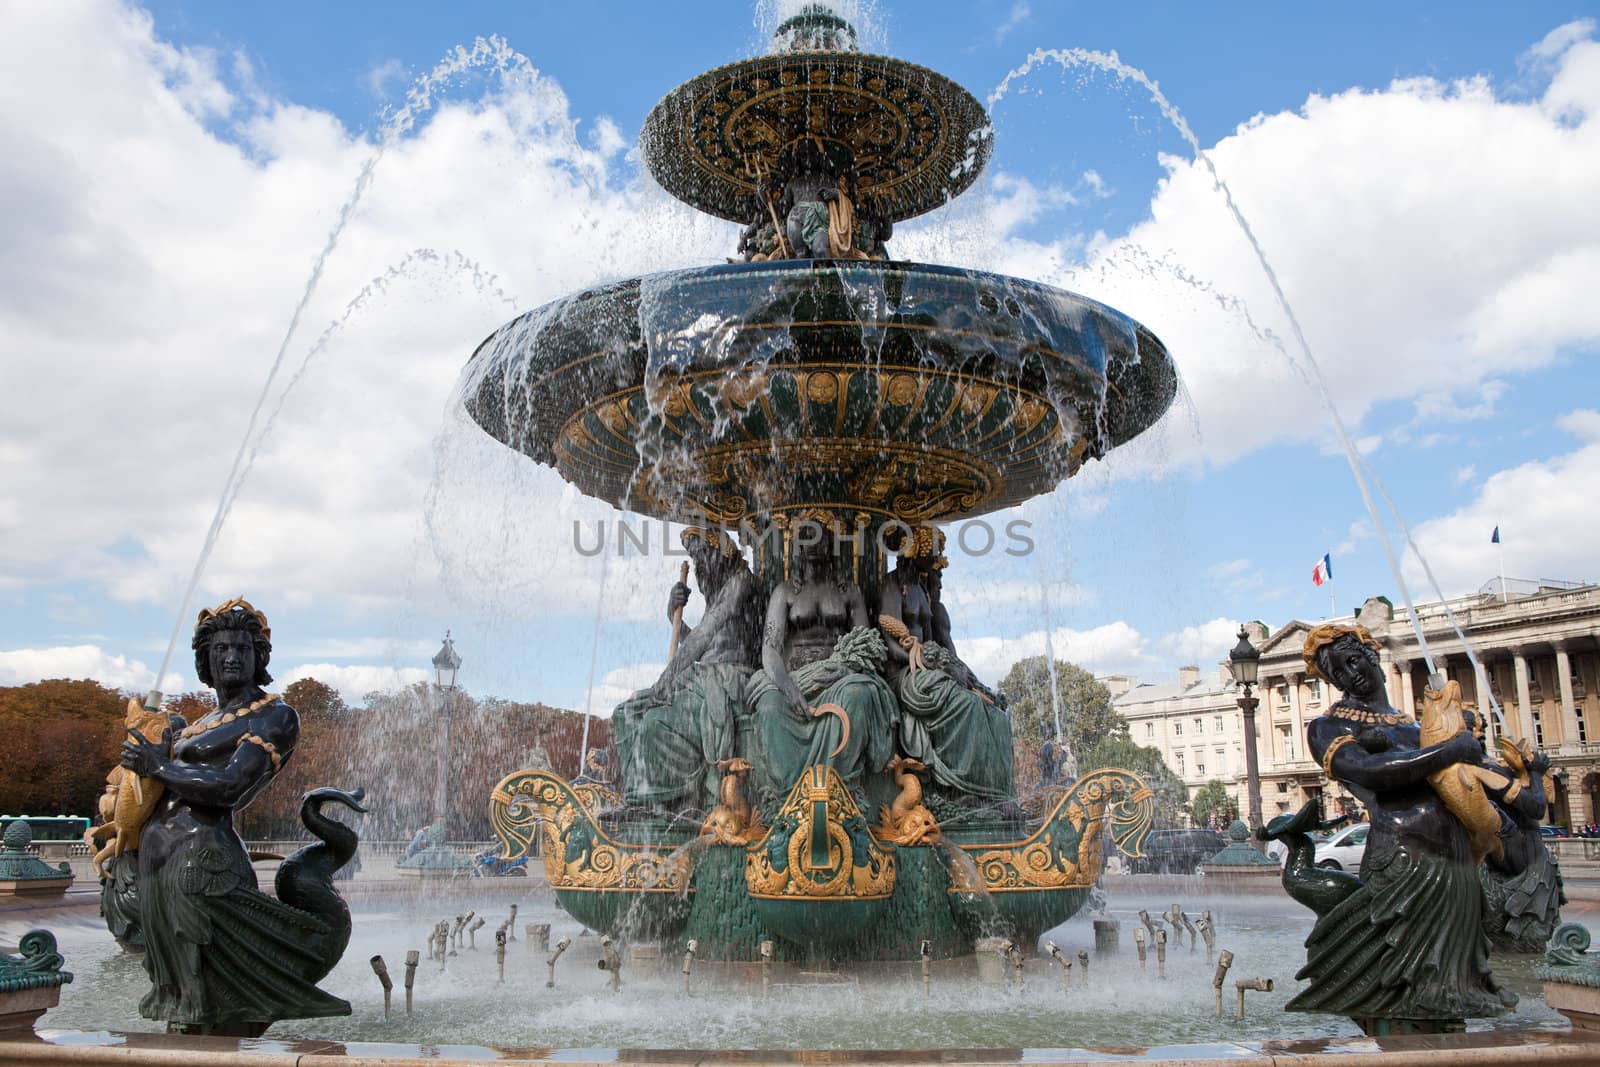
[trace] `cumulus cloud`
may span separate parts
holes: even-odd
[[[0,651],[0,685],[21,685],[45,679],[89,679],[116,689],[137,690],[149,685],[156,669],[142,661],[111,653],[95,645],[75,645]],[[173,672],[166,674],[162,691],[176,693],[191,687],[180,673]]]
[[[642,689],[654,684],[665,667],[665,663],[638,663],[610,670],[588,691],[585,704],[579,704],[578,711],[587,707],[592,715],[607,716],[615,706]]]
[[[1450,514],[1419,523],[1412,531],[1447,596],[1475,591],[1498,574],[1502,547],[1508,578],[1580,580],[1598,580],[1595,555],[1594,502],[1600,498],[1600,410],[1580,409],[1558,419],[1558,426],[1580,440],[1579,448],[1555,458],[1522,464],[1487,476],[1472,501]],[[1423,595],[1425,575],[1409,554],[1405,564],[1407,577],[1417,595]],[[1500,528],[1501,546],[1490,543],[1494,528]]]

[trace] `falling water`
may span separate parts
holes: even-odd
[[[505,75],[517,73],[536,75],[530,62],[498,36],[477,39],[471,49],[458,46],[407,91],[405,104],[384,123],[375,149],[362,164],[352,190],[340,208],[296,304],[246,426],[240,445],[223,485],[218,504],[180,602],[175,624],[156,676],[156,686],[161,683],[186,620],[189,604],[258,445],[257,425],[305,311],[317,289],[327,263],[351,218],[370,186],[377,167],[390,147],[414,126],[418,118],[433,107],[435,92],[449,83],[450,79],[469,70],[488,67]]]
[[[1141,85],[1204,166],[1237,225],[1249,243],[1294,334],[1301,360],[1289,359],[1290,365],[1309,379],[1319,393],[1329,413],[1346,454],[1347,461],[1361,493],[1395,581],[1401,593],[1432,680],[1438,678],[1438,671],[1396,556],[1363,471],[1363,461],[1347,429],[1299,321],[1250,224],[1237,205],[1231,191],[1181,113],[1146,73],[1122,62],[1115,52],[1109,53],[1083,49],[1036,49],[1023,65],[1008,73],[986,100],[990,114],[1006,94],[1013,80],[1028,76],[1041,62],[1053,60],[1065,68],[1090,67]]]

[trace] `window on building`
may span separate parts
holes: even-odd
[[[1288,705],[1290,701],[1290,693],[1288,684],[1281,684],[1277,686],[1277,699],[1280,704]]]
[[[1537,709],[1532,712],[1532,717],[1534,729],[1534,739],[1536,748],[1543,748],[1545,743],[1544,736],[1544,731],[1541,712]]]
[[[1196,774],[1202,776],[1206,775],[1206,765],[1202,762],[1196,762]]]
[[[1182,736],[1182,725],[1181,720],[1175,720],[1173,722],[1173,730],[1175,736]]]
[[[1199,735],[1203,733],[1203,719],[1200,717],[1195,717],[1193,721],[1195,734]]]
[[[1216,715],[1214,718],[1214,730],[1218,733],[1222,733],[1224,729],[1224,719],[1222,715]]]
[[[1175,756],[1177,774],[1181,777],[1186,774],[1185,765],[1185,756],[1181,753],[1176,753]]]
[[[1282,794],[1286,794],[1288,791],[1288,781],[1281,780],[1276,783],[1277,791]]]
[[[1280,740],[1285,759],[1291,761],[1295,759],[1292,729],[1288,726],[1279,727],[1280,736]]]
[[[1147,738],[1153,738],[1155,733],[1153,720],[1152,722],[1145,722],[1146,730],[1146,734]]]
[[[1216,767],[1219,773],[1224,774],[1228,774],[1228,768],[1225,748],[1218,747],[1214,751]]]
[[[1586,697],[1586,691],[1579,660],[1577,656],[1571,656],[1571,686],[1574,698],[1579,701]]]
[[[1583,704],[1577,704],[1575,708],[1575,712],[1577,735],[1578,742],[1587,742],[1587,731]]]
[[[1321,684],[1319,679],[1312,679],[1307,683],[1308,687],[1309,698],[1313,701],[1321,701]]]

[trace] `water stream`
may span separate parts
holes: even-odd
[[[1004,98],[1014,80],[1027,77],[1039,64],[1052,61],[1067,69],[1085,67],[1109,73],[1142,86],[1163,115],[1188,144],[1197,161],[1202,164],[1252,250],[1294,335],[1300,358],[1296,359],[1280,346],[1292,368],[1313,385],[1329,413],[1396,584],[1402,595],[1431,679],[1438,679],[1439,673],[1406,582],[1368,483],[1368,474],[1376,484],[1378,478],[1364,460],[1349,433],[1323,373],[1277,275],[1246,217],[1238,206],[1229,187],[1182,114],[1145,72],[1122,62],[1115,53],[1076,48],[1035,50],[1022,65],[1007,74],[986,100],[990,114]],[[1412,549],[1421,560],[1420,551],[1407,535]]]
[[[179,638],[189,621],[188,608],[235,498],[242,486],[265,429],[258,436],[258,425],[304,314],[318,288],[327,263],[373,181],[378,166],[389,149],[414,127],[417,119],[434,107],[436,93],[454,78],[470,70],[487,68],[506,76],[521,74],[532,78],[538,75],[529,61],[499,37],[478,38],[470,49],[459,45],[409,88],[403,105],[382,124],[375,148],[362,164],[351,191],[339,209],[336,219],[315,259],[253,407],[238,448],[219,494],[218,502],[179,605],[172,633],[155,677],[157,686],[165,675]],[[326,340],[327,333],[306,357],[307,361]],[[285,396],[303,371],[305,364],[285,389]]]

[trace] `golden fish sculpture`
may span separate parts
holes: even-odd
[[[1503,790],[1511,784],[1508,779],[1486,768],[1458,762],[1427,777],[1429,782],[1446,806],[1468,830],[1475,861],[1480,862],[1487,856],[1501,857],[1504,846],[1499,837],[1501,819],[1498,809],[1485,791],[1484,785]],[[1466,730],[1459,683],[1449,680],[1439,690],[1431,689],[1425,691],[1419,724],[1421,744],[1425,747],[1446,741]]]
[[[100,800],[100,812],[104,822],[86,832],[85,840],[95,852],[92,862],[97,872],[104,875],[104,863],[126,852],[137,849],[141,831],[163,793],[163,787],[153,779],[140,777],[118,765],[108,775],[105,795]],[[137,697],[128,701],[124,724],[130,733],[136,730],[149,741],[157,741],[168,726],[168,716],[160,710],[147,710]]]

